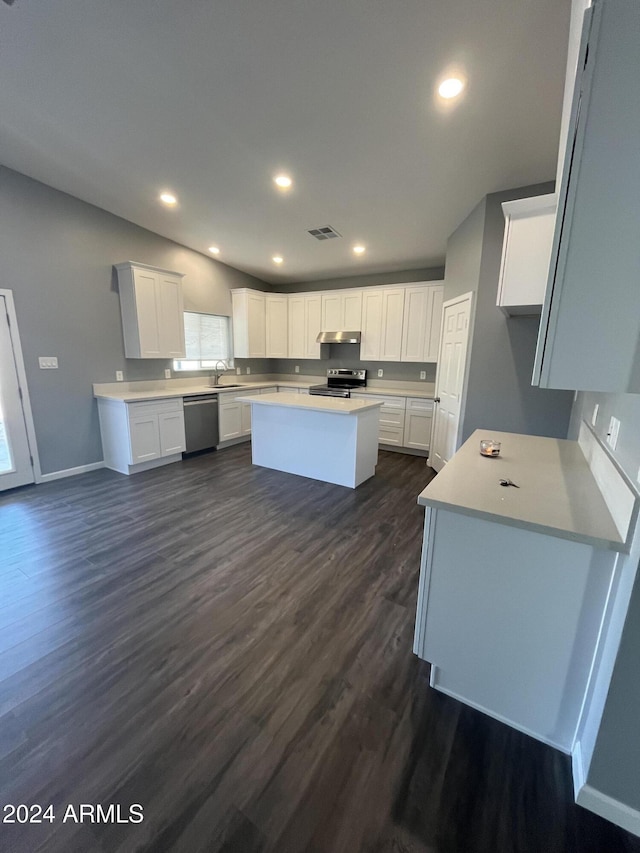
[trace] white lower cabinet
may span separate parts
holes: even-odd
[[[429,448],[433,409],[433,400],[429,399],[398,396],[358,393],[350,395],[354,398],[380,400],[383,404],[380,409],[379,432],[379,444],[391,448],[410,449],[427,453]]]
[[[407,398],[406,404],[403,446],[424,451],[429,451],[433,414],[433,401],[420,398]]]
[[[224,442],[249,437],[251,433],[251,403],[237,401],[238,397],[256,396],[262,393],[271,393],[276,391],[276,386],[264,389],[239,390],[219,395],[219,441]]]
[[[182,397],[133,403],[104,399],[98,399],[98,406],[105,465],[109,469],[128,474],[177,461],[186,447]]]

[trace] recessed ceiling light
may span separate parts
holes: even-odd
[[[208,250],[213,254],[217,255],[218,253],[219,255],[220,250],[218,247],[214,246],[210,246]]]
[[[177,198],[172,194],[168,192],[164,192],[160,194],[160,200],[165,204],[171,206],[177,204]]]
[[[354,253],[359,255],[364,253],[365,251],[365,246],[361,245],[356,245],[352,247],[352,249]]]
[[[464,83],[460,78],[452,77],[453,78],[448,78],[441,82],[438,88],[438,93],[442,98],[449,99],[456,97],[461,93],[464,87]]]
[[[282,258],[284,257],[278,256],[277,255],[272,257],[272,261],[277,264],[282,264],[284,259]]]
[[[274,178],[274,182],[279,188],[284,189],[289,189],[292,185],[292,179],[288,176],[284,174],[280,174]]]

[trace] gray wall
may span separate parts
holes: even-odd
[[[468,361],[468,380],[462,420],[461,437],[464,441],[475,429],[483,428],[564,438],[567,434],[573,397],[571,392],[540,389],[531,386],[531,380],[539,321],[537,317],[508,318],[496,307],[496,301],[504,231],[504,219],[501,207],[503,201],[547,193],[553,190],[553,184],[541,184],[489,195],[479,203],[448,241],[444,299],[448,300],[468,291],[474,292],[475,305]]]
[[[246,286],[267,290],[267,284],[17,173],[0,167],[0,288],[13,290],[42,471],[46,473],[97,462],[103,459],[96,405],[90,388],[93,382],[115,381],[115,370],[123,370],[126,379],[163,378],[169,360],[125,360],[118,294],[112,265],[121,261],[132,260],[185,273],[185,307],[191,310],[231,314],[230,288]],[[38,355],[58,356],[59,370],[39,370]]]
[[[444,279],[444,267],[405,270],[391,273],[384,273],[361,275],[296,283],[283,285],[273,285],[272,289],[276,292],[302,292],[386,285],[417,281],[440,280]]]
[[[619,650],[587,781],[592,787],[640,811],[640,572],[636,578]],[[611,453],[637,489],[640,464],[640,395],[589,393],[579,393],[572,411],[570,437],[575,438],[582,420],[591,423],[595,403],[600,404],[594,431],[605,441],[610,417],[615,415],[621,423],[617,448]]]

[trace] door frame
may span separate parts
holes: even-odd
[[[34,482],[38,484],[43,482],[33,417],[25,368],[21,342],[12,290],[0,288],[0,297],[4,297],[7,312],[9,317],[10,329],[10,335],[19,385],[22,392],[22,406],[28,442],[33,462]]]
[[[456,438],[456,445],[459,446],[462,431],[462,427],[466,405],[466,395],[468,383],[471,348],[475,318],[476,301],[474,297],[475,291],[468,291],[443,302],[440,329],[440,338],[434,390],[434,404],[430,442],[429,456],[426,463],[430,464],[431,449],[433,446],[437,417],[436,411],[439,385],[444,333],[444,325],[445,309],[460,302],[469,301],[469,321],[461,397],[460,413]]]

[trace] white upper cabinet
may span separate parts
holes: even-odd
[[[638,201],[640,197],[640,86],[638,82],[638,33],[640,29],[640,3],[636,0],[603,0],[586,11],[571,120],[558,203],[549,281],[544,301],[533,382],[541,387],[621,393],[640,393],[640,240],[638,234]]]
[[[508,315],[523,315],[540,313],[547,284],[556,211],[556,198],[553,194],[504,202],[502,206],[505,220],[505,229],[497,299],[497,305]]]
[[[183,274],[164,270],[133,262],[124,262],[115,266],[117,271],[123,329],[125,356],[129,358],[184,358],[185,353],[182,282]]]
[[[360,331],[362,322],[362,296],[363,290],[343,290],[322,293],[321,298],[322,317],[321,324],[321,331]]]
[[[444,286],[443,282],[423,283],[406,284],[405,288],[401,362],[436,362],[438,358]]]
[[[266,357],[266,299],[264,293],[244,288],[232,291],[233,333],[233,340],[234,356],[240,358],[257,358]]]
[[[316,339],[321,329],[321,297],[320,293],[312,293],[304,296],[304,322],[305,344],[305,358],[310,359],[319,359],[321,351],[320,346]]]
[[[400,361],[402,353],[402,336],[405,292],[404,286],[397,288],[367,288],[363,290],[362,315],[362,333],[360,355],[362,361]]]
[[[321,329],[322,298],[320,293],[313,293],[305,294],[300,293],[288,295],[288,358],[320,359],[320,344],[315,341]]]
[[[288,358],[288,296],[284,295],[266,295],[265,302],[266,344],[266,356],[276,358]]]

